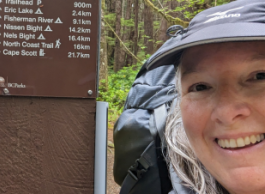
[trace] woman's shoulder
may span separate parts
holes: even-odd
[[[170,176],[173,189],[169,192],[169,194],[196,194],[196,192],[191,189],[186,187],[181,184],[182,181],[180,179],[175,172],[171,164],[169,167]]]

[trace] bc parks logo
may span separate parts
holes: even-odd
[[[240,7],[232,9],[222,12],[218,12],[207,16],[208,17],[213,17],[203,23],[207,23],[222,19],[233,17],[240,17],[241,15],[240,13],[230,14],[227,13],[233,11],[241,9],[245,6],[241,6],[243,7]]]
[[[26,88],[26,85],[25,85],[21,83],[22,84],[14,83],[5,83],[5,79],[2,77],[0,77],[0,87],[16,88]]]

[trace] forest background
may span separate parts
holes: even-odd
[[[166,30],[172,25],[179,25],[187,27],[192,18],[198,13],[208,8],[230,2],[235,0],[102,0],[101,34],[100,67],[99,77],[100,81],[99,90],[99,96],[97,100],[101,101],[105,101],[109,103],[109,127],[112,128],[114,123],[122,111],[127,95],[140,68],[149,57],[169,38],[166,34]]]

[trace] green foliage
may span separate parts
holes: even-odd
[[[161,21],[154,21],[153,24],[155,32],[157,30],[158,30],[161,24]]]
[[[99,89],[99,97],[96,99],[99,101],[105,101],[109,103],[109,121],[112,122],[116,120],[121,113],[128,93],[137,74],[141,66],[138,64],[133,66],[127,67],[123,67],[120,71],[116,72],[116,73],[111,70],[109,70],[108,81],[107,83],[106,80],[101,80],[101,83]]]
[[[115,46],[115,38],[107,36],[107,41],[110,46]]]
[[[126,20],[123,18],[121,18],[121,25],[123,26],[130,27],[134,27],[134,23],[133,19]]]
[[[183,3],[183,6],[179,7],[177,7],[173,10],[176,12],[179,12],[183,14],[186,19],[190,20],[196,15],[200,12],[204,10],[205,9],[200,9],[200,8],[205,2],[205,0],[188,0],[190,1],[182,0],[177,0],[178,2]]]
[[[114,25],[116,17],[116,13],[109,13],[104,15],[104,19],[111,25]]]
[[[231,2],[231,0],[217,0],[217,6],[220,5],[225,4]],[[215,3],[213,1],[212,5],[213,7]]]

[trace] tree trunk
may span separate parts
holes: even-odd
[[[122,40],[125,44],[125,42],[129,42],[129,39],[131,32],[129,27],[125,25],[123,28],[123,31]],[[132,2],[132,0],[128,0],[127,3],[126,9],[125,12],[125,21],[131,19]],[[122,51],[121,49],[120,58],[121,64],[121,68],[125,66],[127,64],[125,64],[127,60],[126,59],[128,56],[123,49]],[[128,47],[129,49],[129,46]]]
[[[106,32],[105,28],[104,19],[103,21],[104,14],[103,10],[105,9],[105,1],[102,1],[102,6],[101,15],[102,19],[101,22],[101,38],[100,43],[101,47],[100,52],[100,64],[99,77],[99,81],[101,80],[105,79],[106,80],[105,84],[107,84],[104,86],[107,86],[108,80],[108,62],[107,49]],[[101,83],[99,82],[100,84],[101,86]]]
[[[145,50],[146,54],[153,54],[154,49],[154,45],[153,40],[154,39],[153,34],[153,23],[154,17],[150,7],[149,6],[145,4],[144,7],[144,32],[146,37],[144,39],[144,43],[146,47]]]
[[[169,24],[165,18],[162,18],[161,23],[158,34],[157,41],[159,41],[159,43],[157,45],[156,49],[159,49],[169,37],[166,35],[166,31],[170,25]],[[164,3],[169,13],[167,13],[174,17],[179,17],[180,18],[179,14],[178,16],[173,12],[170,12],[170,10],[174,10],[176,7],[180,6],[180,3],[178,1],[166,1],[168,2]],[[181,19],[183,19],[182,17]]]
[[[182,25],[183,27],[187,27],[189,23],[189,22],[184,21],[178,18],[175,18],[168,14],[162,11],[158,8],[149,0],[144,0],[144,1],[146,4],[148,6],[154,11],[159,14],[163,17],[172,25]]]
[[[134,31],[133,44],[134,42],[133,48],[133,52],[135,56],[137,56],[138,50],[138,24],[139,16],[138,18],[139,4],[139,0],[134,0],[134,13],[135,17],[134,22]],[[134,57],[133,62],[134,65],[135,63],[136,65],[137,61]]]
[[[116,15],[115,30],[116,34],[120,37],[121,33],[121,23],[122,7],[122,0],[116,0]],[[115,45],[114,62],[114,71],[117,72],[121,67],[121,63],[119,55],[120,55],[121,49],[120,42],[118,38],[117,37],[115,41]]]
[[[156,50],[160,48],[168,38],[167,34],[166,36],[166,31],[168,27],[168,25],[167,21],[163,18],[162,17],[161,23],[158,34],[157,41],[159,41],[159,43],[157,45]]]
[[[112,65],[113,63],[114,53],[114,49],[115,51],[114,45],[107,44],[107,49],[108,61],[108,65]],[[106,3],[107,9],[107,13],[115,13],[115,7],[116,1],[114,0],[107,0]],[[116,38],[115,37],[114,33],[110,30],[108,30],[107,35],[108,33],[108,37],[112,38]]]
[[[129,49],[132,51],[133,51],[133,40],[134,34],[133,33],[133,29],[131,26],[130,31],[129,39],[130,45]],[[133,63],[133,59],[132,55],[128,55],[127,53],[126,62],[126,66],[131,66]]]

